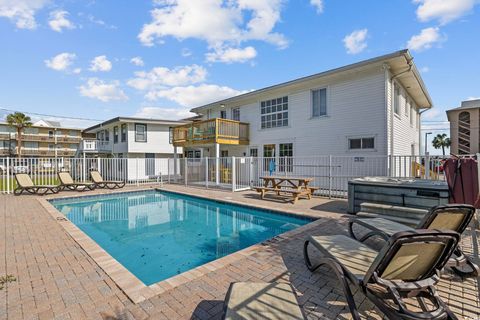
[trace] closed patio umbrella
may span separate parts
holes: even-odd
[[[450,193],[450,197],[449,202],[452,203],[473,205],[475,208],[480,209],[479,179],[478,172],[478,160],[471,158],[449,158],[444,165],[444,170]]]

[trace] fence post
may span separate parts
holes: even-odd
[[[329,199],[331,199],[332,195],[332,155],[329,155],[329,171],[328,175],[329,191]]]
[[[87,181],[86,180],[86,156],[84,152],[83,157],[83,182]]]
[[[393,177],[394,176],[393,172],[393,168],[394,158],[393,154],[390,154],[389,159],[390,157],[389,172],[389,177]]]
[[[430,159],[428,151],[425,155],[425,167],[424,165],[425,173],[425,179],[430,179]]]
[[[206,188],[208,188],[209,176],[208,177],[209,169],[208,171],[209,167],[209,164],[208,157],[205,157],[205,184]]]
[[[232,163],[231,170],[232,188],[232,192],[235,192],[236,188],[236,168],[235,157],[232,157],[231,159]]]
[[[10,186],[12,183],[12,190],[13,188],[13,178],[11,182],[10,179],[10,157],[7,157],[6,164],[6,173],[7,177],[6,182],[6,188],[7,194],[10,194]]]
[[[168,184],[170,184],[170,158],[167,158],[167,164],[168,180]]]
[[[184,183],[186,187],[187,185],[187,178],[188,174],[187,170],[188,168],[188,164],[187,162],[188,158],[184,158]]]
[[[139,186],[139,165],[138,160],[139,160],[137,157],[136,162],[136,177],[135,175],[136,181],[136,185]]]

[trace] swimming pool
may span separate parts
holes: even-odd
[[[134,192],[51,200],[52,205],[146,285],[150,285],[186,271],[308,223],[312,220],[239,205],[236,205],[168,192],[151,190]]]

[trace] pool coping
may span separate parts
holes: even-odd
[[[238,205],[255,209],[265,210],[280,214],[292,216],[299,218],[315,219],[309,223],[238,251],[189,270],[159,282],[147,286],[85,233],[69,220],[50,203],[49,200],[60,200],[74,198],[82,198],[86,195],[79,195],[63,197],[58,197],[38,198],[39,202],[43,207],[63,228],[114,282],[126,295],[133,303],[139,303],[160,294],[179,286],[187,282],[192,281],[214,271],[222,268],[234,262],[249,256],[257,252],[270,243],[275,242],[283,241],[311,228],[323,223],[324,219],[307,214],[301,214],[288,210],[276,210],[260,206],[249,205],[236,201],[212,199],[205,196],[189,194],[185,192],[166,190],[159,188],[154,188],[150,187],[129,191],[118,190],[114,192],[110,191],[95,194],[90,197],[127,193],[132,193],[156,190],[166,192],[189,196],[221,203]]]

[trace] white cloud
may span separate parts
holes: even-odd
[[[249,46],[244,48],[235,48],[217,49],[213,52],[207,53],[206,56],[206,60],[210,62],[221,62],[228,63],[239,62],[243,63],[249,60],[253,59],[257,56],[257,52],[254,47]]]
[[[367,48],[367,44],[366,41],[368,34],[368,29],[364,29],[356,30],[354,31],[343,39],[344,45],[347,50],[348,55],[349,54],[356,54],[360,53],[365,49]]]
[[[182,0],[158,0],[154,2],[159,6],[151,11],[152,21],[144,25],[138,37],[142,44],[152,47],[156,41],[162,42],[165,37],[174,37],[180,40],[188,38],[197,38],[205,41],[213,48],[222,46],[226,43],[237,45],[243,41],[258,40],[269,42],[281,48],[287,47],[288,43],[284,36],[272,30],[280,20],[280,12],[284,0],[204,0],[200,1]]]
[[[468,13],[472,10],[475,5],[476,0],[415,0],[412,2],[420,4],[416,11],[417,16],[419,20],[425,22],[425,21],[438,20],[441,24],[445,24],[452,21],[457,19]]]
[[[431,48],[434,44],[439,43],[445,41],[445,37],[441,35],[438,27],[429,27],[431,28],[426,28],[421,31],[420,34],[412,36],[410,40],[408,41],[407,46],[408,49],[418,51],[422,51]]]
[[[57,32],[62,32],[64,28],[65,29],[74,29],[75,25],[67,18],[69,14],[67,11],[63,10],[55,10],[57,11],[52,11],[50,14],[48,23],[51,29]]]
[[[98,56],[94,58],[91,62],[91,64],[89,70],[95,72],[101,71],[102,72],[107,72],[111,70],[112,68],[112,64],[107,58],[105,55],[101,55],[103,56]]]
[[[183,48],[181,52],[181,55],[184,57],[188,57],[192,55],[192,51],[191,50],[187,48]]]
[[[101,80],[97,78],[89,78],[86,83],[86,84],[79,87],[80,95],[87,97],[97,99],[104,102],[115,101],[124,101],[129,99],[124,92],[120,87],[119,81],[114,81],[108,82]]]
[[[106,22],[102,20],[97,18],[94,16],[88,13],[87,18],[91,23],[96,24],[100,26],[104,27],[108,29],[116,29],[118,28],[114,25],[107,24]]]
[[[76,68],[72,71],[74,74],[78,74],[81,73],[82,69],[80,68]]]
[[[164,67],[157,67],[148,72],[143,71],[135,72],[135,78],[130,79],[127,83],[130,86],[138,90],[145,91],[155,91],[159,89],[164,89],[171,86],[181,86],[203,82],[206,78],[207,72],[203,66],[195,65],[181,66],[171,69]]]
[[[175,87],[163,90],[153,91],[149,92],[146,96],[147,99],[152,100],[156,100],[160,98],[164,98],[175,102],[182,106],[194,107],[203,105],[208,103],[238,95],[247,92],[245,91],[239,91],[228,87],[209,84],[202,84],[197,86],[189,85],[191,86]]]
[[[479,100],[480,98],[480,97],[471,96],[466,99],[468,101],[475,100]]]
[[[133,116],[135,117],[159,119],[177,120],[186,118],[196,115],[190,112],[188,108],[175,108],[153,107],[143,107]]]
[[[74,63],[72,62],[76,59],[76,55],[72,53],[68,53],[66,52],[57,55],[50,59],[44,60],[45,64],[47,67],[57,71],[68,71],[69,67]]]
[[[0,0],[0,17],[4,17],[9,19],[15,24],[17,28],[22,29],[35,29],[37,25],[35,18],[36,12],[44,7],[51,0]]]
[[[425,66],[421,68],[420,67],[420,72],[425,73],[429,72],[430,71],[429,67]]]
[[[136,66],[144,66],[144,62],[142,58],[138,56],[136,57],[134,57],[129,61]]]
[[[323,0],[310,0],[310,4],[316,8],[318,14],[322,13],[324,9],[324,5]]]

